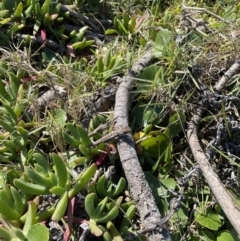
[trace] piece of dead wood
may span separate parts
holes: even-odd
[[[27,111],[29,116],[33,116],[33,114],[39,111],[43,111],[51,102],[57,100],[61,100],[61,101],[67,97],[67,93],[64,87],[58,86],[54,86],[54,87],[50,89],[37,98],[35,102],[31,104],[28,111]]]
[[[96,114],[96,113],[108,111],[114,105],[116,90],[117,90],[117,86],[113,84],[109,83],[107,87],[106,87],[100,91],[98,91],[91,96],[91,97],[87,102],[84,113],[82,116],[81,120],[81,124],[82,124],[84,128],[88,128],[90,121]]]
[[[49,39],[43,40],[45,39],[43,39],[39,36],[34,36],[23,34],[16,34],[16,37],[21,39],[25,39],[29,38],[32,40],[30,41],[36,42],[43,45],[42,47],[44,47],[44,45],[45,45],[54,50],[60,53],[61,54],[65,53],[64,52],[64,48],[59,44]]]
[[[147,181],[146,180],[136,153],[134,142],[131,135],[127,134],[120,137],[117,145],[120,157],[121,162],[127,179],[131,195],[135,202],[140,215],[141,223],[146,230],[150,230],[148,240],[153,241],[163,240],[166,241],[170,241],[171,239],[169,232],[166,227],[165,224],[161,225],[161,215],[156,204],[151,190]],[[116,129],[128,125],[128,113],[130,102],[130,96],[129,91],[133,88],[136,76],[140,72],[153,61],[152,51],[148,51],[145,55],[140,58],[134,65],[129,73],[120,81],[121,83],[118,89],[116,94],[114,114],[114,125]]]
[[[46,107],[49,103],[59,98],[61,100],[67,96],[67,93],[64,87],[58,86],[54,86],[54,87],[44,93],[44,94],[37,98],[36,102],[37,106],[41,109]]]
[[[240,217],[240,211],[223,185],[217,174],[214,171],[201,147],[200,142],[198,138],[198,131],[197,129],[203,113],[203,108],[199,107],[194,114],[191,119],[188,125],[187,135],[188,141],[194,157],[198,164],[206,181],[211,189],[216,199],[223,210],[228,219],[240,237],[240,227],[239,223]],[[239,71],[240,67],[239,61],[237,61],[224,75],[215,86],[214,91],[221,92],[224,87],[232,76],[238,71]]]
[[[238,61],[236,61],[226,72],[216,84],[214,88],[215,91],[217,92],[221,92],[226,85],[228,81],[240,68],[240,60]]]
[[[86,16],[76,12],[73,10],[71,10],[69,5],[61,5],[61,11],[64,12],[69,12],[70,16],[74,18],[78,19],[82,21],[93,29],[97,31],[100,29],[96,26],[96,25],[92,23],[90,19]]]

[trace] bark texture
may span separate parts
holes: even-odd
[[[144,227],[144,229],[150,229],[148,240],[152,241],[156,241],[161,240],[170,241],[171,239],[170,235],[165,225],[161,225],[161,215],[156,204],[150,188],[146,180],[142,169],[139,162],[135,148],[134,142],[130,134],[127,134],[120,137],[117,145],[121,161],[129,186],[132,197],[136,203],[137,208],[139,212],[142,224]],[[144,56],[140,58],[132,68],[130,72],[120,81],[121,83],[117,91],[116,96],[114,114],[114,125],[116,129],[120,128],[124,126],[128,125],[128,113],[130,102],[130,96],[129,92],[134,85],[136,75],[152,62],[153,59],[151,51],[148,51]]]

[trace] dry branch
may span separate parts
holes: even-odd
[[[59,44],[51,40],[47,39],[45,40],[43,39],[39,36],[33,36],[22,34],[16,34],[16,38],[17,37],[21,39],[25,39],[30,38],[33,42],[37,42],[38,43],[43,44],[54,50],[58,51],[62,54],[64,51],[63,47]]]
[[[230,67],[228,71],[226,71],[226,72],[216,84],[214,88],[215,91],[220,92],[223,90],[224,86],[226,86],[226,85],[228,81],[240,68],[240,60],[237,61]]]
[[[98,31],[98,27],[93,24],[88,17],[85,16],[72,10],[66,5],[61,5],[61,11],[64,12],[69,12],[71,17],[73,17],[82,21],[86,24],[90,26],[93,29],[97,31]]]
[[[55,87],[44,93],[44,94],[37,98],[37,103],[38,107],[42,108],[44,107],[52,101],[58,98],[62,100],[65,96],[66,98],[66,92],[64,88],[65,87],[57,86],[53,86]]]
[[[159,240],[170,241],[171,239],[170,235],[165,225],[161,225],[161,216],[152,194],[152,192],[146,180],[138,159],[133,140],[130,134],[127,134],[120,137],[117,147],[119,152],[120,158],[129,186],[131,194],[135,202],[140,215],[142,225],[143,225],[145,230],[151,230],[148,240],[152,241],[155,240],[155,241]],[[129,91],[131,90],[134,85],[136,75],[152,62],[153,58],[151,50],[149,51],[136,62],[129,73],[125,76],[124,76],[118,89],[116,95],[114,114],[114,125],[116,129],[124,126],[128,125],[128,114],[130,99]]]
[[[207,158],[203,151],[198,138],[198,133],[197,128],[201,118],[203,112],[203,108],[199,107],[196,112],[191,119],[188,126],[187,135],[188,141],[194,157],[198,164],[201,170],[203,175],[205,178],[215,197],[219,204],[222,208],[225,214],[238,234],[240,236],[240,227],[239,223],[240,217],[240,212],[238,208],[227,191],[222,184],[218,176],[214,171]],[[214,89],[219,92],[220,92],[227,83],[230,78],[239,70],[240,66],[238,61],[229,69],[221,79],[215,86]]]

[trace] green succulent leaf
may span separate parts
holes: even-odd
[[[3,18],[8,16],[9,12],[9,10],[1,10],[0,13],[0,18]]]
[[[22,215],[14,210],[12,205],[10,204],[13,202],[8,203],[4,201],[3,196],[4,198],[5,192],[4,194],[1,190],[0,197],[0,211],[1,215],[2,215],[6,218],[10,220],[18,220],[21,216]]]
[[[21,179],[14,179],[14,185],[25,193],[27,193],[35,195],[42,195],[49,194],[49,191],[47,187],[37,184],[29,183]]]
[[[69,191],[69,197],[71,198],[78,193],[79,193],[79,191],[83,189],[91,179],[94,175],[97,169],[97,165],[94,163],[89,167],[81,174],[77,177],[74,184],[70,190]]]
[[[59,221],[63,216],[66,211],[66,210],[68,203],[68,192],[65,192],[60,198],[60,199],[57,204],[56,208],[52,216],[52,220],[55,221]]]
[[[96,222],[90,219],[89,223],[89,227],[91,232],[94,236],[99,237],[103,234],[103,232],[96,223]]]
[[[80,138],[78,139],[74,138],[76,137],[71,136],[64,132],[62,133],[64,141],[67,142],[70,146],[74,147],[78,147],[80,144]]]
[[[106,176],[103,174],[99,179],[97,183],[96,188],[98,195],[102,196],[100,197],[105,197],[107,193],[106,192]]]
[[[41,166],[43,172],[45,172],[43,173],[42,174],[46,173],[45,174],[46,177],[48,177],[51,172],[51,169],[49,164],[47,160],[44,156],[39,153],[38,154],[37,152],[33,154],[33,159],[37,162],[39,166]]]
[[[98,204],[94,211],[94,216],[90,218],[93,219],[95,219],[93,220],[97,219],[102,216],[103,213],[108,202],[108,198],[106,197],[99,203]]]
[[[95,203],[96,193],[91,193],[87,195],[85,199],[85,209],[87,213],[90,218],[94,217],[95,213]]]
[[[65,188],[64,188],[57,186],[55,186],[49,190],[50,192],[50,193],[61,196],[66,192]]]
[[[13,209],[14,210],[18,213],[22,215],[23,214],[25,209],[25,205],[23,201],[22,197],[16,189],[12,186],[10,188],[13,199],[14,200]]]
[[[114,192],[112,193],[111,194],[113,198],[118,196],[119,194],[123,192],[124,188],[125,188],[127,183],[125,178],[121,177],[117,185],[114,189]]]
[[[49,239],[49,231],[47,227],[43,224],[39,223],[32,225],[28,233],[27,238],[28,241],[48,241]]]
[[[113,239],[114,240],[119,241],[123,241],[123,240],[120,234],[117,229],[113,223],[109,221],[107,224],[107,228]]]
[[[118,216],[119,212],[119,208],[116,206],[115,206],[108,212],[103,213],[101,217],[93,219],[98,223],[106,223],[113,220]]]
[[[0,238],[6,241],[14,241],[12,240],[16,239],[16,237],[13,233],[13,232],[10,231],[5,228],[1,227],[0,228]]]
[[[33,182],[34,183],[44,186],[49,187],[53,186],[52,185],[51,181],[49,177],[46,177],[40,174],[36,171],[29,167],[25,167],[25,170],[26,174]]]
[[[15,15],[14,16],[15,19],[19,19],[21,16],[23,9],[23,4],[24,3],[20,2],[17,7],[15,11]]]
[[[121,222],[119,230],[121,234],[124,230],[124,229],[130,225],[136,211],[137,210],[136,205],[131,205],[127,210]]]
[[[56,170],[56,174],[58,179],[58,186],[64,188],[66,184],[68,179],[68,175],[66,163],[56,154],[54,153],[51,154],[52,159],[54,162]]]
[[[35,222],[36,217],[37,207],[36,203],[35,203],[31,201],[32,202],[29,202],[28,210],[26,220],[24,224],[23,231],[24,235],[27,236],[29,232],[29,231]]]

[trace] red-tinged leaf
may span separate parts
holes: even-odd
[[[96,162],[95,162],[97,166],[101,165],[103,163],[111,149],[113,149],[111,147],[107,147],[103,150],[105,151],[99,155],[99,157]]]
[[[88,224],[90,222],[88,220],[73,216],[73,223],[75,224],[79,224],[79,225],[84,223]],[[63,217],[65,221],[68,221],[69,217],[67,216],[65,216]]]
[[[71,234],[71,229],[73,221],[73,215],[74,211],[75,203],[76,198],[74,197],[69,201],[67,211],[68,220],[66,228],[64,235],[64,237],[63,241],[68,241]]]
[[[76,57],[76,56],[72,47],[72,45],[67,45],[67,49],[71,57]]]
[[[46,29],[41,29],[40,34],[41,32],[41,38],[42,40],[46,40],[47,38]]]
[[[36,76],[26,76],[28,77],[21,78],[20,82],[23,83],[30,82],[34,80],[37,80],[39,78]]]

